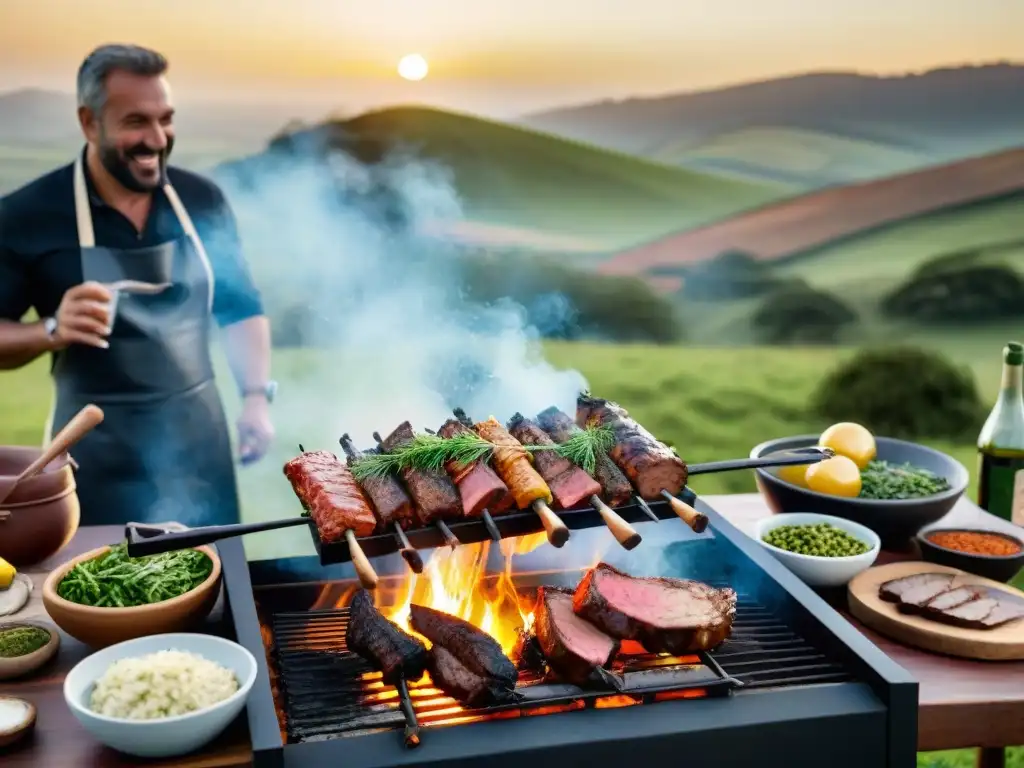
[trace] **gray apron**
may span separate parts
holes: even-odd
[[[61,428],[87,403],[95,403],[104,410],[105,420],[73,449],[79,467],[76,474],[83,524],[92,525],[178,521],[188,526],[236,523],[240,516],[228,425],[215,383],[210,348],[214,277],[205,250],[188,214],[170,183],[163,188],[184,232],[184,237],[157,246],[123,250],[96,246],[81,155],[74,167],[74,190],[83,279],[103,283],[125,280],[172,284],[160,294],[148,296],[123,293],[116,297],[108,350],[74,344],[58,354],[53,369],[57,400],[48,435]]]

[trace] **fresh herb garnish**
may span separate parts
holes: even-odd
[[[443,471],[448,462],[465,465],[489,458],[496,446],[475,433],[457,435],[451,438],[419,434],[410,442],[394,452],[366,454],[351,465],[352,474],[360,481],[387,476],[406,469],[426,471]],[[530,453],[547,450],[554,450],[562,456],[591,474],[595,471],[597,451],[606,452],[614,445],[614,434],[610,428],[593,426],[576,432],[565,443],[545,446],[522,446]]]
[[[870,462],[861,472],[862,487],[860,494],[860,498],[883,500],[893,500],[919,498],[938,494],[950,489],[949,482],[944,478],[924,469],[916,467],[910,464],[894,465],[884,461],[875,460]]]
[[[41,628],[33,626],[18,626],[0,631],[0,658],[13,658],[27,655],[45,646],[50,641],[50,633]]]
[[[97,607],[133,607],[161,602],[184,594],[197,587],[209,577],[214,564],[206,554],[190,549],[138,558],[128,557],[126,542],[113,546],[105,555],[75,565],[58,584],[57,594],[64,599],[83,605]]]

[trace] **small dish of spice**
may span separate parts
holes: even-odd
[[[0,624],[0,680],[6,680],[27,675],[39,668],[51,659],[56,653],[60,645],[59,632],[45,625],[32,622],[18,622],[15,623]]]
[[[1009,582],[1024,566],[1024,540],[999,530],[962,529],[935,529],[923,531],[917,535],[916,540],[924,560],[951,567],[1000,582]]]

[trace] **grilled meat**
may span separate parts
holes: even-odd
[[[442,471],[428,471],[412,469],[403,469],[402,476],[415,503],[418,517],[421,524],[425,526],[433,523],[438,520],[456,520],[462,517],[462,507],[457,489],[450,478]],[[405,421],[382,441],[382,451],[391,452],[403,447],[416,437],[410,422]]]
[[[434,645],[430,652],[430,672],[433,683],[444,692],[464,705],[471,708],[499,705],[513,702],[517,697],[513,688],[509,688],[507,684],[494,678],[472,672],[451,653],[442,646]]]
[[[548,664],[560,679],[580,686],[597,681],[604,681],[609,674],[604,668],[608,666],[618,651],[620,643],[602,632],[596,627],[573,612],[573,595],[572,591],[542,586],[538,593],[535,633]]]
[[[662,490],[666,490],[673,496],[678,495],[685,486],[687,478],[687,465],[673,452],[633,419],[623,407],[611,401],[580,395],[577,402],[576,422],[578,426],[596,425],[609,427],[614,432],[615,444],[608,454],[629,479],[644,500],[658,499]]]
[[[446,470],[458,489],[465,515],[471,518],[479,518],[484,510],[488,510],[492,515],[507,511],[516,503],[513,495],[491,467],[483,460],[464,465],[452,460],[446,463]],[[447,439],[463,434],[473,434],[471,429],[455,419],[450,419],[443,424],[436,434]]]
[[[552,503],[553,497],[548,485],[534,467],[532,455],[495,419],[491,418],[486,421],[475,424],[474,429],[481,437],[495,445],[493,460],[496,472],[514,496],[516,505],[519,509],[528,509],[535,500],[541,500],[548,504]]]
[[[334,454],[324,451],[302,453],[285,464],[283,470],[300,502],[308,511],[317,528],[322,541],[329,543],[343,539],[346,530],[352,530],[356,537],[370,536],[376,528],[376,520],[369,500],[351,472]]]
[[[601,486],[603,499],[612,507],[622,506],[630,502],[634,491],[629,481],[607,454],[597,453],[595,465],[595,478]],[[555,407],[550,407],[536,416],[539,425],[556,443],[565,443],[574,433],[582,431],[569,416]]]
[[[983,586],[967,584],[952,587],[956,575],[945,573],[924,573],[888,581],[879,586],[879,596],[885,601],[895,603],[899,612],[917,615],[939,622],[966,628],[983,630],[996,628],[1010,622],[1024,618],[1024,601],[1009,594]]]
[[[541,450],[534,454],[535,466],[549,487],[556,505],[563,509],[575,508],[601,492],[600,484],[583,470],[576,466],[553,450]],[[517,413],[508,421],[508,428],[513,437],[524,445],[554,447],[558,445],[536,423]]]
[[[426,607],[413,604],[410,608],[410,622],[413,629],[431,642],[433,646],[442,646],[470,672],[479,677],[486,678],[498,685],[512,690],[519,676],[515,666],[503,653],[500,645],[490,636],[464,620]]]
[[[382,673],[385,684],[393,685],[402,679],[413,683],[422,677],[429,663],[428,653],[425,645],[382,615],[373,604],[372,598],[366,590],[358,590],[349,604],[350,616],[346,631],[346,646]]]
[[[574,612],[613,638],[639,641],[649,652],[667,652],[675,655],[714,648],[729,636],[735,614],[736,594],[731,588],[718,589],[696,581],[670,578],[642,578],[630,576],[604,563],[600,563],[586,574],[574,593],[573,604]]]
[[[415,509],[411,499],[396,477],[390,476],[383,477],[370,477],[360,483],[372,503],[378,519],[378,531],[383,531],[397,521],[403,529],[407,529],[415,522]],[[365,455],[356,448],[346,433],[341,439],[341,444],[346,454],[349,467]],[[376,453],[376,449],[370,449],[366,454]]]

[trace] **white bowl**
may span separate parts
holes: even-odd
[[[878,535],[867,527],[846,519],[814,513],[788,513],[773,515],[762,520],[756,526],[755,539],[778,560],[808,585],[818,587],[838,587],[846,584],[855,576],[873,565],[879,553],[881,543]],[[790,552],[771,545],[764,541],[764,536],[774,529],[783,526],[816,524],[827,523],[857,538],[871,548],[863,554],[847,557],[830,557],[812,556]]]
[[[169,633],[138,638],[107,647],[83,659],[68,674],[64,683],[64,695],[66,703],[80,723],[98,740],[107,746],[127,754],[142,757],[169,757],[181,755],[200,748],[216,738],[241,712],[255,680],[258,665],[252,654],[239,644],[210,635],[187,633]],[[172,649],[196,654],[233,671],[239,683],[239,690],[230,697],[208,708],[183,715],[151,720],[130,720],[105,716],[92,712],[88,707],[88,701],[96,682],[113,662],[124,658],[141,656]]]

